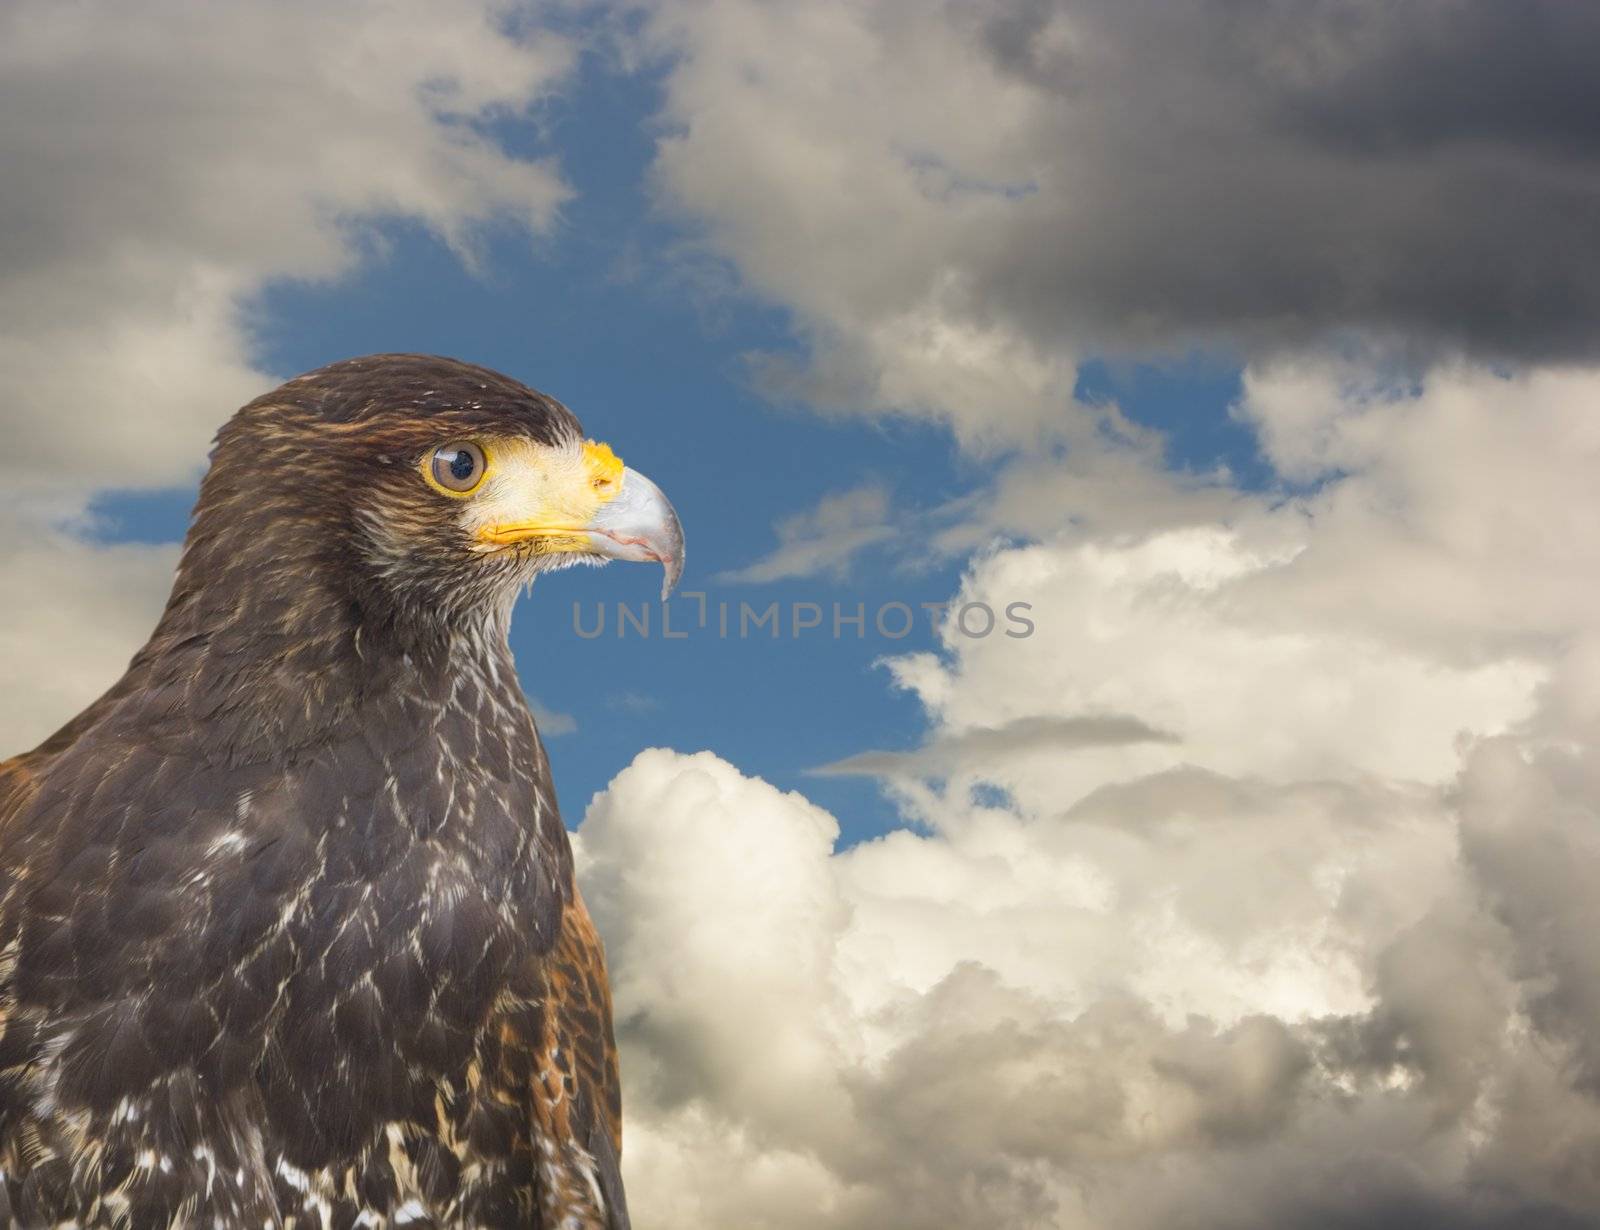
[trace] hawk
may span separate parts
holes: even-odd
[[[458,1227],[623,1230],[629,1223],[620,1176],[620,1098],[603,951],[578,889],[546,757],[516,674],[506,635],[516,594],[543,570],[615,559],[660,561],[670,590],[684,563],[678,517],[658,488],[584,433],[565,406],[506,377],[458,361],[382,354],[304,374],[244,407],[219,431],[164,615],[119,682],[50,739],[0,769],[0,1227]]]

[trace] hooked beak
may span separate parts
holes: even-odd
[[[487,442],[491,471],[481,494],[468,500],[467,521],[483,549],[517,548],[535,555],[578,554],[594,558],[660,562],[665,573],[662,595],[664,600],[680,578],[684,563],[684,537],[676,512],[661,490],[643,474],[625,466],[606,444],[587,440],[579,450],[551,449],[525,441]]]
[[[680,578],[684,566],[685,550],[682,528],[674,508],[658,487],[647,477],[631,468],[623,467],[620,491],[599,509],[584,529],[592,553],[612,559],[659,562],[664,568],[662,599],[666,599]]]

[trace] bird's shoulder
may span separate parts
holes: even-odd
[[[37,790],[38,786],[31,754],[22,754],[0,763],[0,841],[12,818],[20,812]]]
[[[545,1226],[580,1226],[587,1230],[628,1230],[629,1220],[620,1174],[622,1138],[620,1084],[604,946],[575,884],[563,910],[556,941],[548,950],[529,955],[516,970],[496,1004],[488,1033],[488,1060],[483,1073],[496,1098],[519,1101],[527,1107],[530,1152],[538,1159]]]
[[[14,818],[23,812],[39,790],[41,779],[55,761],[66,754],[138,685],[138,661],[118,683],[33,749],[16,755],[0,763],[0,850],[4,850],[7,834]],[[0,853],[0,865],[5,856]]]
[[[186,933],[188,922],[206,911],[208,886],[187,881],[174,832],[180,808],[155,806],[190,769],[106,725],[121,701],[110,694],[39,747],[0,765],[0,1168],[6,1176],[5,1202],[22,1224],[171,1224],[198,1190],[208,1191],[208,1207],[233,1224],[263,1224],[271,1210],[271,1191],[243,1144],[260,1112],[259,1099],[241,1076],[254,1060],[239,1014],[262,1002],[270,971],[243,963],[238,979],[227,979],[216,930]],[[248,893],[239,904],[239,917],[257,910]]]

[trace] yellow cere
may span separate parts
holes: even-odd
[[[588,441],[577,447],[553,448],[522,439],[502,439],[482,443],[487,455],[494,457],[487,476],[462,513],[471,532],[486,550],[515,545],[539,554],[584,551],[590,548],[587,530],[600,508],[621,491],[624,465],[607,444]]]
[[[584,444],[584,457],[592,475],[592,483],[597,490],[614,492],[619,486],[624,467],[623,463],[605,442],[589,441]]]

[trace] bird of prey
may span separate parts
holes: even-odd
[[[392,354],[345,361],[295,379],[241,409],[219,432],[164,615],[119,682],[53,737],[0,768],[0,1226],[157,1228],[458,1227],[621,1230],[629,1225],[620,1177],[619,1089],[602,947],[579,894],[543,748],[515,673],[506,635],[514,597],[540,572],[582,561],[659,560],[670,588],[683,566],[682,530],[660,490],[583,432],[563,405],[495,372],[441,358]]]

